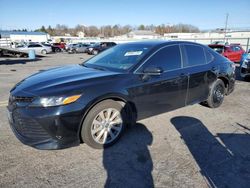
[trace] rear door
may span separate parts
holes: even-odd
[[[203,46],[192,44],[183,44],[182,47],[182,51],[183,57],[184,67],[183,71],[189,76],[188,90],[187,95],[186,104],[193,104],[199,102],[205,101],[208,97],[209,93],[209,85],[210,81],[208,79],[208,75],[210,75],[210,71],[217,71],[215,70],[219,68],[217,67],[211,67],[211,63],[207,63],[206,53],[208,53],[203,47]]]

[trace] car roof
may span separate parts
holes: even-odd
[[[201,45],[201,44],[193,42],[185,41],[179,41],[163,40],[145,40],[147,41],[142,41],[134,42],[126,43],[129,44],[138,44],[145,45],[158,46],[162,46],[174,44],[188,44]]]

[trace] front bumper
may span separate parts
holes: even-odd
[[[80,144],[79,131],[82,117],[82,113],[80,110],[76,111],[69,111],[69,106],[62,106],[46,108],[38,107],[21,107],[13,104],[9,104],[7,108],[9,116],[9,121],[11,128],[18,139],[23,143],[38,149],[61,149],[69,147],[76,146]]]

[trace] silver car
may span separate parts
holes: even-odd
[[[88,44],[79,43],[71,46],[69,46],[68,52],[71,53],[85,53],[87,48],[87,47],[91,46]]]
[[[35,50],[35,53],[40,54],[45,54],[50,53],[52,52],[52,48],[48,46],[45,46],[41,44],[36,43],[32,43],[25,46],[19,47],[18,46],[18,50],[28,52],[30,50]]]

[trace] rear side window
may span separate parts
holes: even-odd
[[[194,66],[199,65],[206,64],[206,60],[204,51],[203,47],[196,45],[183,45],[185,60],[184,66],[186,67],[190,66]]]
[[[177,69],[181,68],[181,58],[179,45],[171,45],[173,46],[169,46],[165,47],[152,56],[147,62],[146,65],[146,67],[159,67],[163,69],[165,71]]]

